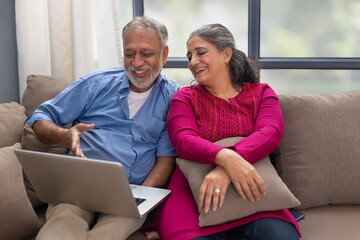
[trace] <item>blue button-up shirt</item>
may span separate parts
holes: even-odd
[[[85,157],[118,162],[122,163],[130,183],[141,184],[145,179],[155,164],[157,156],[177,156],[167,133],[166,122],[167,116],[172,97],[179,88],[177,83],[160,74],[149,97],[133,119],[129,119],[129,109],[127,101],[127,97],[130,91],[129,80],[123,68],[111,68],[90,73],[74,81],[56,97],[42,104],[38,108],[25,122],[32,126],[35,121],[42,120],[49,120],[61,126],[71,123],[75,125],[79,123],[95,124],[94,130],[88,132],[84,132],[81,138],[81,147],[85,155]]]

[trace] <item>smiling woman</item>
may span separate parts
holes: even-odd
[[[237,92],[241,91],[242,84],[245,82],[249,82],[254,83],[259,81],[258,71],[242,51],[238,50],[235,46],[235,42],[231,32],[221,24],[208,24],[192,32],[187,43],[188,50],[187,54],[188,60],[188,67],[196,79],[198,83],[202,84],[212,93],[226,100],[234,96],[234,92],[227,96],[219,96],[212,89],[218,89],[223,92],[227,84],[232,85],[227,87],[229,89],[234,88]]]
[[[220,24],[207,24],[192,32],[187,43],[187,50],[188,66],[198,83],[189,87],[184,87],[175,94],[172,101],[167,122],[169,136],[180,157],[192,161],[215,166],[205,176],[200,187],[196,202],[181,168],[177,167],[172,177],[168,188],[172,191],[172,195],[160,208],[157,213],[157,226],[162,239],[182,240],[187,239],[199,240],[214,239],[238,239],[242,237],[249,239],[284,240],[292,240],[299,239],[300,232],[296,221],[288,209],[284,209],[276,211],[263,211],[253,214],[234,218],[229,222],[218,222],[204,228],[199,222],[199,208],[206,214],[217,211],[225,203],[225,199],[229,199],[227,194],[229,185],[232,184],[236,190],[236,196],[240,196],[243,200],[253,202],[260,200],[268,192],[264,181],[252,164],[259,162],[276,148],[281,140],[284,127],[283,119],[278,99],[273,90],[266,84],[258,83],[258,77],[257,70],[243,53],[235,48],[233,36],[229,30]],[[243,139],[230,146],[225,147],[214,144],[218,140],[242,135]]]
[[[227,63],[231,57],[232,51],[230,48],[226,48],[221,52],[217,50],[215,46],[209,43],[209,42],[198,36],[195,36],[189,40],[188,45],[188,51],[187,55],[188,61],[188,66],[193,75],[198,83],[206,85],[211,83],[208,81],[213,81],[221,79],[230,79],[230,75],[226,76],[229,72]],[[211,79],[208,77],[211,76]]]

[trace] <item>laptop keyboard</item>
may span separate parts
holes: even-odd
[[[137,207],[139,205],[147,199],[134,197],[135,203],[136,201]]]

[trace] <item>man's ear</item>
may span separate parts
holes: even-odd
[[[163,64],[165,65],[166,64],[169,51],[169,49],[167,45],[164,49],[162,55],[163,53]]]
[[[224,57],[224,62],[227,64],[230,60],[232,56],[233,51],[232,50],[230,47],[226,47],[223,51]]]

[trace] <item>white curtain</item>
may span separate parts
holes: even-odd
[[[26,79],[28,75],[33,74],[46,75],[69,82],[91,71],[108,67],[122,66],[121,45],[121,34],[117,17],[116,0],[16,0],[16,32],[17,36],[20,96],[22,95],[26,87]]]

